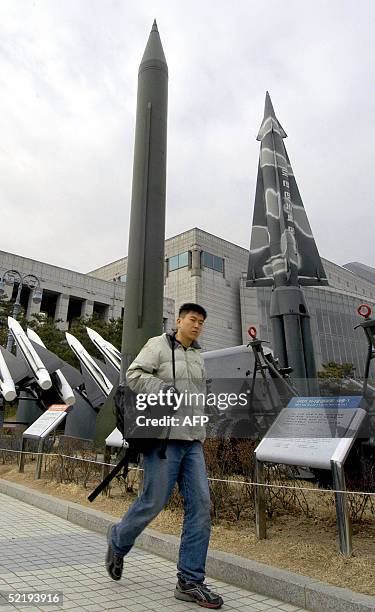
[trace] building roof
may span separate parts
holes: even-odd
[[[359,262],[351,262],[344,265],[343,267],[354,273],[358,276],[362,278],[375,285],[375,268],[369,266]]]

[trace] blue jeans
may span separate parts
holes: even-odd
[[[112,545],[115,553],[124,557],[131,549],[136,538],[144,529],[160,512],[166,504],[177,481],[184,501],[184,517],[178,563],[178,577],[186,581],[203,582],[205,575],[205,566],[211,528],[210,513],[210,497],[202,444],[198,441],[188,441],[172,440],[168,442],[166,453],[166,459],[161,459],[158,455],[158,448],[153,449],[150,453],[144,456],[144,481],[143,492],[132,505],[119,523],[115,524],[112,530]]]

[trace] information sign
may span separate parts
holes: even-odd
[[[293,397],[286,408],[282,410],[269,430],[256,449],[257,460],[264,462],[283,463],[289,465],[296,465],[327,469],[331,468],[331,459],[340,460],[340,455],[344,456],[357,434],[366,413],[360,406],[363,396],[340,396],[338,397]]]
[[[70,406],[66,404],[53,404],[33,423],[27,428],[23,434],[23,438],[38,439],[45,438],[51,431],[55,429],[60,422],[65,418]]]

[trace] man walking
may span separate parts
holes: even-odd
[[[165,459],[160,451],[163,442],[157,441],[144,456],[144,490],[118,524],[111,526],[108,533],[108,549],[106,557],[106,568],[112,579],[119,580],[122,574],[123,558],[131,549],[136,538],[165,506],[177,482],[184,501],[184,517],[177,569],[178,580],[175,591],[175,598],[185,601],[194,602],[203,607],[217,609],[223,605],[223,599],[204,584],[206,559],[211,527],[210,516],[210,498],[202,445],[205,435],[204,424],[192,425],[190,417],[204,414],[205,370],[197,339],[201,332],[207,315],[204,307],[193,303],[187,303],[180,306],[176,334],[164,334],[150,339],[142,349],[129,368],[126,375],[128,385],[136,393],[158,393],[170,389],[175,369],[175,383],[177,392],[182,393],[184,401],[179,401],[179,407],[175,414],[179,423],[171,426],[168,439],[165,445]],[[196,401],[192,402],[187,399],[193,394]],[[175,368],[172,362],[174,352]]]

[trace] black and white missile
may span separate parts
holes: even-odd
[[[323,286],[328,284],[327,279],[301,198],[284,143],[287,135],[276,117],[268,91],[266,95],[264,117],[257,138],[261,142],[251,238],[247,282],[248,287],[272,286],[270,313],[272,325],[273,347],[281,366],[293,368],[293,376],[303,382],[301,391],[313,392],[316,375],[314,352],[310,324],[310,317],[303,291],[301,286],[319,285]]]
[[[46,367],[36,352],[29,339],[18,322],[13,317],[8,317],[8,325],[11,332],[23,357],[30,368],[38,384],[43,390],[49,390],[52,386],[52,382]]]
[[[164,271],[166,181],[167,121],[168,86],[168,69],[157,26],[155,20],[139,68],[133,172],[131,209],[129,234],[126,295],[122,345],[122,379],[129,364],[150,337],[162,334]]]
[[[87,332],[91,340],[95,346],[102,354],[109,363],[114,367],[116,371],[120,372],[121,366],[121,353],[115,346],[105,339],[96,331],[86,327]]]
[[[110,381],[96,362],[96,360],[91,356],[77,339],[66,331],[66,337],[70,347],[76,355],[84,369],[99,388],[105,398],[109,396],[114,386]],[[106,438],[106,444],[109,446],[119,446],[117,447],[127,446],[127,443],[123,441],[123,437],[119,430],[115,428],[108,437],[108,442]],[[87,393],[91,402],[94,406],[102,404],[103,400],[96,401],[90,398],[90,390],[86,381],[85,385]],[[105,342],[98,333],[99,338]],[[118,369],[117,367],[117,378],[118,376]]]
[[[76,399],[72,388],[63,374],[59,368],[53,373],[52,377],[55,383],[59,393],[65,404],[70,405],[74,405]],[[27,332],[28,338],[36,344],[44,348],[47,348],[43,342],[36,332],[29,328],[28,327]]]
[[[94,359],[83,346],[72,334],[65,332],[66,339],[70,347],[83,367],[94,381],[105,397],[108,397],[113,387],[113,385]]]
[[[4,358],[2,353],[0,350],[0,392],[4,399],[10,402],[14,400],[17,395],[14,382]]]
[[[276,117],[268,91],[265,102],[264,117],[256,139],[261,143],[251,237],[247,284],[255,286],[272,286],[327,285],[328,281],[323,267],[289,159],[284,142],[287,135]]]

